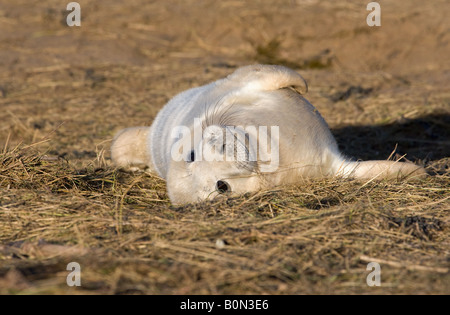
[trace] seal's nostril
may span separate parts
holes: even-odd
[[[229,184],[227,182],[220,180],[218,182],[217,180],[216,187],[217,191],[221,194],[228,193],[226,192],[231,192],[231,188]]]

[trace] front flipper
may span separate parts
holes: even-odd
[[[148,134],[150,130],[150,127],[134,127],[120,130],[114,138],[111,148],[111,157],[114,164],[119,168],[129,171],[152,170],[152,164],[150,156],[147,149]]]
[[[302,95],[306,94],[308,90],[308,87],[306,82],[302,76],[293,70],[283,66],[271,65],[252,65],[250,66],[242,67],[226,78],[229,80],[236,83],[246,89],[260,91],[273,91],[284,88],[292,88]]]

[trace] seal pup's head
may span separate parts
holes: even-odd
[[[256,135],[248,132],[241,127],[211,125],[203,129],[202,138],[186,150],[179,149],[181,160],[174,158],[170,165],[167,180],[168,193],[172,203],[177,204],[192,203],[221,196],[231,196],[260,190],[262,184],[257,158]]]

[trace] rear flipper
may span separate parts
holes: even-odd
[[[361,179],[375,179],[379,180],[386,179],[409,179],[424,178],[427,174],[424,168],[415,164],[395,161],[364,161],[362,162],[343,162],[339,168],[337,174],[345,177]]]
[[[152,165],[150,156],[147,151],[148,145],[147,143],[148,139],[148,134],[150,130],[150,127],[133,127],[119,131],[114,138],[111,148],[111,157],[114,164],[120,168],[129,171],[148,170],[148,169],[152,170]]]

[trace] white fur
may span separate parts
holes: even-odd
[[[130,169],[148,168],[166,180],[169,197],[174,204],[181,204],[195,202],[218,196],[217,184],[220,180],[228,183],[233,195],[298,182],[305,178],[332,176],[352,177],[365,179],[378,178],[389,178],[414,174],[425,175],[424,169],[413,164],[389,161],[350,162],[341,156],[335,141],[325,121],[314,107],[301,95],[307,91],[306,83],[302,77],[292,70],[279,66],[255,65],[240,68],[228,77],[206,85],[188,90],[176,96],[164,106],[155,119],[151,127],[140,127],[125,129],[116,136],[112,146],[112,159],[117,166]],[[213,125],[222,126],[279,126],[280,133],[279,150],[279,166],[276,171],[267,173],[261,172],[262,161],[241,163],[224,161],[195,161],[191,163],[183,161],[173,161],[171,150],[176,140],[170,136],[176,126],[185,126],[194,131],[194,118],[200,118],[204,128]],[[204,136],[191,146],[194,151],[210,147],[214,142],[213,136]],[[223,155],[232,154],[226,150]]]

